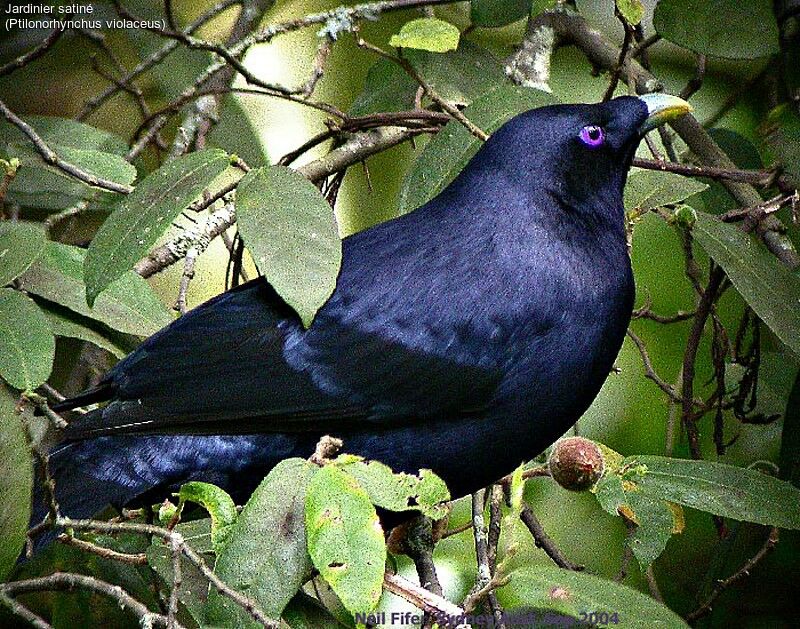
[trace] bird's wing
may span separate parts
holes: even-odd
[[[311,347],[296,315],[265,280],[257,279],[222,295],[191,311],[149,339],[111,370],[97,389],[64,405],[65,409],[81,403],[111,400],[106,407],[71,421],[68,439],[104,434],[141,433],[249,433],[281,431],[325,431],[378,422],[383,425],[470,413],[488,402],[499,375],[484,368],[459,365],[442,356],[408,348],[405,344],[349,326],[335,313],[312,326],[317,342]]]

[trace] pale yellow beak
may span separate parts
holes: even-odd
[[[650,93],[638,97],[646,104],[648,111],[648,117],[639,130],[642,136],[649,131],[671,120],[675,119],[692,111],[693,109],[689,103],[679,97],[662,93]]]

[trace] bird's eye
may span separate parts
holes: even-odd
[[[599,125],[586,125],[580,131],[579,136],[581,141],[587,146],[591,148],[595,148],[603,145],[605,138],[604,130]]]

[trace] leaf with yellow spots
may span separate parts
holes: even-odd
[[[368,495],[355,478],[336,465],[326,465],[315,474],[309,485],[306,497],[305,517],[308,548],[312,563],[351,613],[368,613],[375,608],[381,595],[386,556],[386,548],[383,531],[375,509]]]

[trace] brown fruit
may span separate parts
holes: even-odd
[[[573,491],[584,491],[592,487],[603,475],[605,468],[604,458],[599,448],[593,441],[580,437],[570,437],[558,441],[553,447],[548,463],[551,476],[564,488]]]

